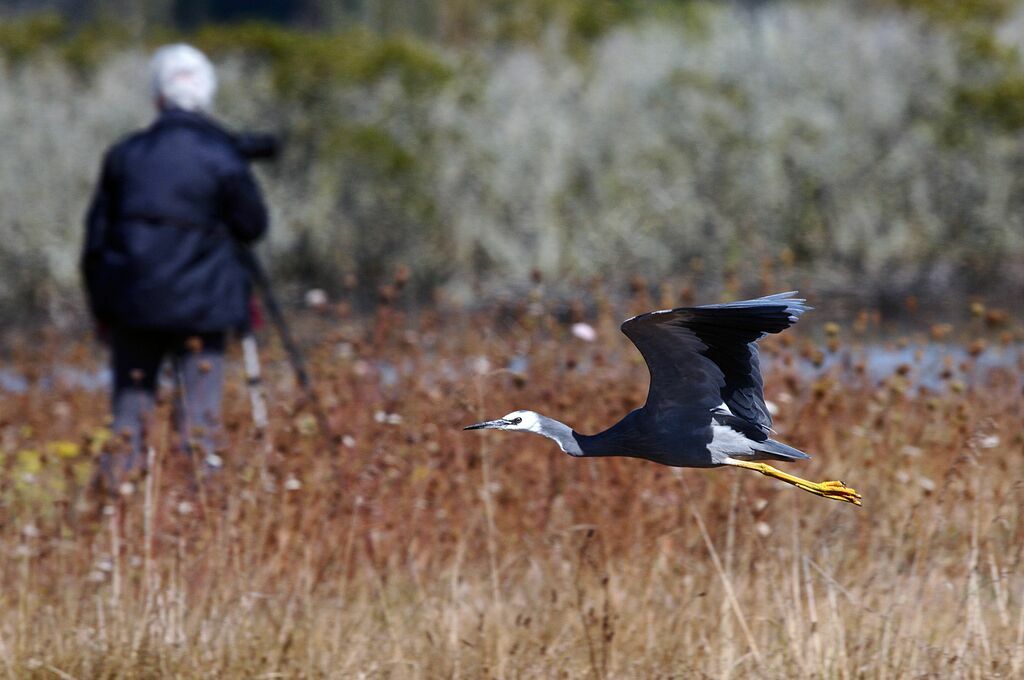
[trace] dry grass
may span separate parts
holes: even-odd
[[[152,473],[106,507],[84,488],[91,464],[85,452],[107,412],[99,393],[63,386],[0,394],[0,443],[4,458],[0,539],[0,672],[8,677],[775,677],[1019,677],[1024,668],[1024,523],[1024,451],[1020,366],[1013,364],[973,385],[949,380],[942,391],[919,396],[909,387],[918,368],[902,369],[879,385],[852,373],[811,379],[800,367],[799,354],[815,355],[812,323],[770,343],[769,398],[783,407],[775,425],[782,438],[815,454],[814,462],[788,468],[811,478],[843,478],[864,494],[864,508],[829,502],[742,470],[680,471],[630,459],[573,460],[539,437],[461,432],[460,426],[519,407],[536,408],[592,432],[643,400],[646,377],[638,355],[615,330],[621,314],[657,304],[640,296],[618,310],[599,302],[592,312],[574,312],[598,328],[599,341],[591,345],[571,337],[564,319],[526,305],[491,314],[421,312],[415,319],[387,306],[370,319],[354,320],[332,310],[305,329],[321,335],[313,360],[333,427],[346,437],[335,453],[314,433],[311,416],[296,406],[287,371],[279,362],[269,367],[273,428],[262,440],[250,429],[240,375],[232,377],[227,405],[232,441],[224,474],[192,484],[162,416],[153,427]],[[11,365],[33,377],[50,372],[54,364],[91,367],[95,353],[65,338],[13,346]],[[522,354],[531,362],[522,375],[498,369]]]

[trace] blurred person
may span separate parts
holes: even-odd
[[[207,467],[220,467],[218,448],[222,445],[221,410],[225,345],[228,333],[249,323],[250,280],[238,250],[262,237],[267,229],[267,213],[259,188],[235,139],[210,116],[217,83],[213,66],[202,52],[183,43],[157,49],[151,64],[151,83],[158,118],[148,127],[111,146],[104,157],[100,178],[86,217],[86,232],[81,265],[91,311],[111,349],[113,432],[124,448],[103,453],[100,474],[109,491],[142,463],[147,417],[154,407],[160,367],[166,357],[171,359],[176,386],[175,421],[185,451],[202,458]]]

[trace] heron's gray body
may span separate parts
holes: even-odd
[[[643,354],[651,376],[647,402],[608,429],[593,435],[579,434],[561,422],[530,411],[516,411],[501,419],[469,427],[531,431],[556,441],[562,450],[574,456],[622,456],[640,458],[675,467],[714,467],[729,464],[729,460],[794,460],[810,458],[807,454],[770,438],[772,420],[765,401],[756,341],[768,333],[778,333],[793,324],[808,307],[791,292],[751,300],[653,312],[633,317],[622,324],[622,330]]]

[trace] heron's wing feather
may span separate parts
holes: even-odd
[[[642,354],[650,372],[650,385],[646,407],[655,410],[672,408],[678,406],[699,406],[710,409],[722,404],[721,393],[726,384],[724,373],[707,354],[709,348],[687,324],[690,318],[689,310],[680,309],[661,312],[653,312],[635,317],[623,323],[621,329]]]
[[[766,429],[771,427],[772,420],[765,403],[756,341],[768,333],[777,333],[792,325],[808,307],[791,292],[749,300],[660,311],[636,316],[624,322],[621,328],[643,355],[651,374],[651,385],[648,397],[648,407],[682,403],[713,408],[723,402],[737,416]]]

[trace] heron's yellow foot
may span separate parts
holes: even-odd
[[[859,493],[842,482],[833,480],[821,482],[814,482],[791,475],[764,463],[749,461],[745,461],[729,458],[726,463],[739,467],[755,470],[765,475],[788,483],[806,491],[822,497],[851,503],[860,506],[862,497]]]
[[[852,503],[856,505],[861,505],[861,495],[853,489],[846,486],[842,481],[825,481],[820,483],[797,484],[798,488],[823,497]]]

